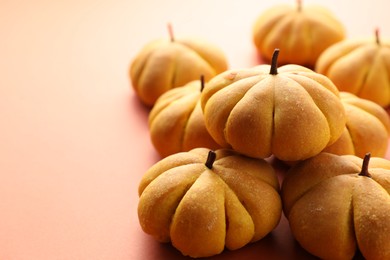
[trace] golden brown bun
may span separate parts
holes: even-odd
[[[163,157],[176,153],[190,150],[194,148],[201,147],[209,148],[213,150],[220,147],[213,139],[208,132],[205,126],[203,114],[200,104],[201,86],[201,80],[196,80],[186,84],[182,87],[175,88],[168,91],[161,95],[157,100],[149,115],[149,125],[151,140],[158,153]]]
[[[270,61],[275,48],[279,48],[281,51],[279,62],[281,64],[297,64],[313,68],[317,59],[322,52],[331,45],[344,39],[345,37],[345,31],[344,27],[335,17],[330,11],[323,7],[312,5],[303,5],[299,2],[297,6],[284,4],[276,5],[262,13],[257,19],[253,28],[253,41],[259,53],[266,61]]]
[[[360,98],[348,92],[341,92],[340,96],[346,112],[347,120],[345,129],[341,137],[332,145],[324,149],[325,152],[335,153],[339,155],[350,154],[363,158],[368,151],[370,151],[371,155],[377,157],[384,157],[386,153],[388,145],[388,140],[390,133],[390,120],[386,110],[379,105],[371,101]]]
[[[368,167],[370,177],[358,175],[362,170],[362,158],[350,155],[340,156],[328,153],[322,153],[314,157],[294,165],[287,173],[282,185],[282,196],[284,212],[289,221],[292,233],[302,247],[312,254],[324,259],[352,259],[358,249],[366,259],[390,259],[390,161],[380,158],[371,158]]]
[[[173,245],[183,254],[193,257],[204,257],[219,254],[226,248],[233,250],[240,248],[251,242],[261,239],[275,228],[280,220],[282,208],[277,177],[272,167],[266,161],[242,156],[230,150],[216,150],[216,159],[211,169],[205,166],[209,150],[204,148],[197,148],[187,152],[178,153],[164,158],[149,169],[143,177],[139,186],[139,192],[140,198],[138,208],[139,221],[143,230],[160,241],[165,242],[171,241]]]
[[[199,79],[200,75],[204,75],[206,81],[217,74],[227,69],[227,61],[225,56],[221,49],[210,43],[201,39],[193,38],[173,39],[175,40],[165,39],[161,39],[153,41],[144,46],[131,63],[129,73],[131,80],[132,86],[140,100],[148,106],[153,106],[159,96],[170,89],[177,87],[182,86],[191,81]]]
[[[362,98],[370,100],[384,107],[390,106],[390,79],[388,75],[390,74],[390,41],[386,40],[379,40],[379,44],[375,39],[346,39],[331,46],[322,53],[317,62],[315,67],[316,71],[329,77],[340,90],[352,93]]]
[[[273,154],[279,159],[287,161],[293,161],[305,159],[315,155],[322,151],[325,147],[335,142],[340,136],[345,126],[345,113],[336,86],[326,77],[299,65],[286,65],[279,68],[277,75],[270,75],[270,65],[260,65],[249,69],[237,69],[224,72],[211,79],[202,93],[201,98],[206,127],[211,135],[221,146],[230,148],[252,157],[261,158],[266,158]]]

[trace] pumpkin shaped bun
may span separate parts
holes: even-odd
[[[265,11],[257,18],[253,28],[253,39],[256,49],[265,61],[270,61],[272,57],[273,51],[276,48],[283,50],[279,59],[279,64],[296,64],[314,68],[316,61],[322,52],[331,45],[344,39],[345,37],[345,31],[344,27],[341,23],[329,10],[322,6],[312,5],[304,5],[298,0],[296,6],[285,4],[276,5]]]
[[[266,158],[272,155],[283,161],[294,161],[306,159],[320,153],[323,149],[336,141],[341,135],[344,129],[346,120],[343,106],[339,97],[338,89],[327,77],[302,66],[296,65],[287,65],[277,68],[277,58],[278,50],[276,50],[271,65],[261,65],[247,69],[230,70],[220,74],[209,81],[202,93],[201,98],[206,127],[214,140],[223,147],[231,148],[245,155],[258,158]]]
[[[340,90],[352,93],[362,98],[370,100],[377,103],[383,107],[390,106],[390,41],[380,39],[378,30],[376,30],[375,37],[368,39],[348,39],[337,43],[327,49],[322,53],[317,62],[315,68],[316,71],[329,77]]]
[[[143,230],[161,242],[170,242],[184,255],[188,255],[192,257],[206,257],[221,253],[225,247],[231,250],[239,249],[249,243],[260,240],[275,228],[280,221],[282,210],[278,179],[272,166],[264,160],[246,157],[231,150],[220,149],[214,152],[205,148],[197,148],[187,152],[176,153],[161,160],[151,167],[144,175],[139,186],[139,194],[138,215],[140,224]]]
[[[157,39],[147,44],[137,55],[132,62],[129,71],[132,86],[140,100],[145,104],[152,107],[159,96],[168,90],[177,87],[182,86],[191,81],[199,79],[199,75],[204,75],[206,81],[217,74],[227,69],[227,61],[225,56],[221,49],[214,45],[200,38],[174,38],[172,32],[170,39]]]
[[[282,197],[285,216],[287,217],[293,235],[303,248],[312,254],[322,259],[352,259],[358,250],[364,259],[390,259],[390,161],[380,158],[374,157],[370,159],[370,154],[366,155],[364,159],[351,155],[345,155],[341,156],[328,153],[321,153],[316,156],[295,165],[287,172],[282,185]]]
[[[176,153],[190,150],[199,147],[205,147],[213,150],[220,147],[209,134],[205,126],[203,114],[201,107],[200,100],[201,92],[204,86],[204,80],[202,76],[200,80],[192,81],[183,86],[169,90],[160,96],[151,110],[149,114],[149,125],[151,140],[158,153],[163,157]]]
[[[339,139],[329,147],[325,148],[324,152],[334,153],[339,155],[350,154],[363,158],[368,150],[375,157],[383,157],[386,155],[388,144],[388,139],[390,135],[390,120],[386,110],[374,102],[360,98],[348,92],[340,92],[340,96],[346,112],[347,122],[343,133]]]

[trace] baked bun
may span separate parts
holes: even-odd
[[[214,150],[220,147],[209,134],[205,126],[203,113],[201,108],[200,97],[204,85],[203,76],[200,80],[191,81],[182,87],[172,89],[166,92],[159,97],[149,114],[149,128],[152,143],[162,158],[175,153],[191,150],[198,147],[204,147]]]
[[[214,152],[205,148],[197,148],[187,152],[177,153],[163,159],[151,167],[144,175],[139,186],[139,195],[138,214],[140,223],[143,230],[162,242],[170,242],[184,255],[188,255],[192,257],[204,257],[211,256],[221,253],[225,247],[231,250],[238,249],[251,242],[258,241],[272,231],[280,221],[282,209],[280,196],[278,179],[272,166],[264,160],[245,157],[231,150],[221,149]]]
[[[370,154],[366,155],[364,159],[351,155],[345,155],[341,156],[328,153],[321,153],[316,156],[295,165],[287,172],[282,185],[282,195],[284,212],[289,222],[292,233],[301,246],[312,254],[322,259],[352,259],[359,250],[365,259],[390,259],[390,161],[380,158],[374,157],[370,159]]]

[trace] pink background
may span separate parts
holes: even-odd
[[[194,35],[203,37],[220,46],[226,52],[231,68],[254,66],[257,62],[256,55],[251,39],[251,28],[254,21],[264,9],[278,2],[295,2],[291,1],[241,1],[169,0],[165,1],[139,0],[126,1],[90,0],[34,0],[1,0],[0,5],[0,259],[14,260],[19,259],[179,259],[184,257],[169,245],[159,244],[140,230],[136,210],[138,201],[137,188],[143,173],[159,159],[150,142],[147,124],[148,110],[140,104],[131,88],[127,73],[130,62],[143,45],[156,38],[167,36],[166,23],[172,22],[176,35]],[[350,37],[371,36],[375,27],[380,27],[382,37],[390,36],[389,4],[388,0],[372,1],[304,1],[304,4],[317,3],[328,7],[344,24]],[[214,258],[219,259],[248,258],[255,255],[267,259],[308,259],[312,258],[295,243],[289,231],[287,221],[283,218],[278,228],[262,241],[233,252],[226,252]]]

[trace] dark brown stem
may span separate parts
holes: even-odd
[[[200,78],[201,87],[200,92],[202,92],[204,88],[205,84],[204,75],[201,75]]]
[[[270,74],[272,75],[276,75],[278,74],[277,67],[278,69],[277,60],[278,62],[279,49],[275,49],[272,57],[271,63]]]
[[[208,154],[208,155],[205,165],[210,169],[212,169],[213,165],[213,164],[215,161],[216,157],[216,153],[214,151],[210,150]]]
[[[297,0],[297,9],[299,13],[302,9],[302,0]]]
[[[379,28],[376,28],[375,30],[375,34],[376,42],[379,46],[380,44],[380,39],[379,32]]]
[[[359,176],[371,177],[370,173],[368,172],[368,168],[369,162],[371,155],[370,153],[366,153],[366,154],[363,160],[361,172],[360,171]]]
[[[167,25],[168,31],[170,38],[171,42],[174,42],[174,38],[173,29],[171,23],[168,23]]]

